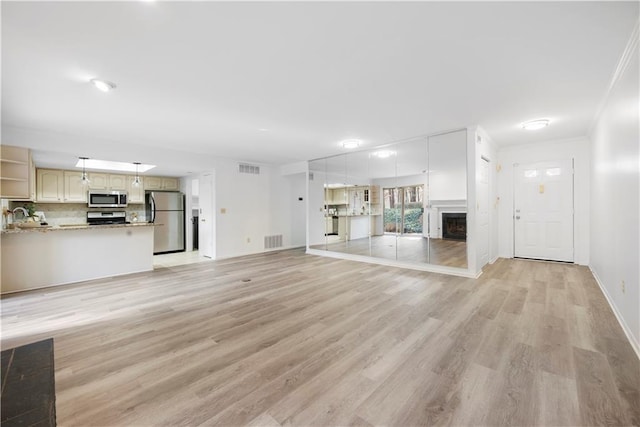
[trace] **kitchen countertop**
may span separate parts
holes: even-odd
[[[38,232],[60,231],[69,230],[92,229],[118,228],[137,227],[159,226],[163,224],[140,222],[141,223],[119,224],[93,225],[83,224],[58,226],[45,226],[25,228],[21,228],[17,227],[12,229],[1,230],[1,234],[16,234]]]

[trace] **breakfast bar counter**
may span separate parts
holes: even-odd
[[[3,230],[0,237],[1,243],[1,294],[59,285],[132,273],[148,271],[153,270],[153,244],[154,236],[153,227],[159,225],[146,223],[132,224],[82,225],[43,227]]]

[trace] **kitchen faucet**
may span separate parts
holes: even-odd
[[[16,219],[15,217],[16,211],[21,211],[23,214],[24,219],[28,218],[29,216],[28,212],[25,208],[21,207],[17,207],[12,210],[13,217],[14,215],[14,220]]]

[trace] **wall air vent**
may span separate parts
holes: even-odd
[[[270,249],[282,247],[282,235],[274,235],[270,236],[265,236],[264,239],[264,248],[266,249]]]
[[[247,164],[243,163],[239,163],[239,173],[246,174],[260,175],[260,167],[256,165]]]

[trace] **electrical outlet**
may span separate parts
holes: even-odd
[[[623,279],[621,282],[621,288],[623,295],[626,291],[625,282]]]
[[[247,236],[246,242],[249,243],[251,242],[251,239],[248,237]]]

